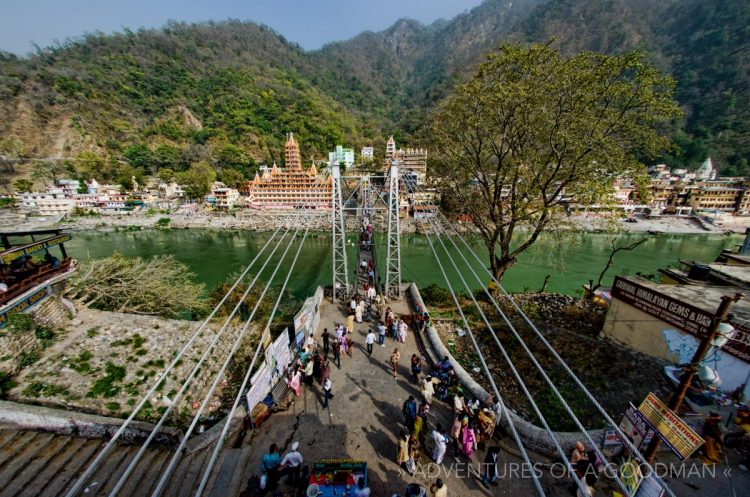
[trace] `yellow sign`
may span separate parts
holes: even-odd
[[[703,444],[704,440],[674,412],[670,409],[657,397],[653,393],[649,393],[639,407],[639,410],[647,421],[680,459],[684,460]]]
[[[27,245],[8,250],[0,254],[0,262],[9,264],[14,260],[25,255],[29,255],[33,253],[71,240],[71,234],[62,234],[57,236]]]

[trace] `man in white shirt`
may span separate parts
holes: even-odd
[[[317,345],[317,343],[314,337],[313,333],[310,333],[308,339],[307,337],[306,344],[307,348],[311,355],[315,352]]]
[[[375,333],[371,329],[366,336],[366,342],[365,340],[368,357],[372,355],[373,345],[375,341]]]
[[[457,393],[454,397],[454,414],[459,415],[465,413],[467,410],[465,402],[462,393]]]
[[[442,426],[438,423],[436,426],[435,430],[432,431],[432,436],[434,444],[433,459],[437,464],[441,464],[446,451],[447,445],[446,435],[443,432]]]
[[[385,341],[387,330],[385,324],[381,321],[380,321],[377,328],[378,328],[378,340],[381,347],[385,347]]]
[[[299,446],[299,443],[295,441],[291,446],[291,450],[282,458],[280,465],[281,469],[284,473],[289,475],[288,479],[288,483],[296,486],[300,476],[300,472],[304,459],[298,450]]]

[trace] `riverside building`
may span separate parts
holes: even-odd
[[[247,183],[240,189],[240,193],[246,198],[245,205],[250,208],[264,210],[278,210],[301,209],[330,210],[332,205],[332,185],[331,178],[320,175],[314,164],[307,170],[303,170],[299,147],[292,134],[289,132],[285,146],[285,168],[280,168],[274,163],[273,167],[264,171],[261,175],[256,174],[255,178]]]

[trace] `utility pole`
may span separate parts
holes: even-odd
[[[733,297],[725,296],[721,297],[721,302],[712,320],[711,325],[706,335],[701,341],[690,362],[681,378],[680,384],[670,400],[668,407],[676,413],[681,405],[700,364],[709,350],[719,331],[720,324],[726,320],[732,304],[741,299],[744,295],[737,293]],[[644,457],[650,465],[653,461],[661,441],[658,436],[654,436],[645,452]]]

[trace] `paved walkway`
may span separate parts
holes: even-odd
[[[321,389],[317,383],[310,389],[303,387],[301,394],[287,411],[274,414],[244,443],[251,453],[245,475],[248,479],[259,473],[260,460],[271,443],[278,443],[283,456],[293,441],[298,441],[306,464],[325,458],[361,459],[368,462],[370,488],[374,497],[403,493],[406,483],[417,482],[428,488],[437,477],[435,465],[431,465],[432,443],[428,440],[420,461],[423,472],[412,477],[402,472],[396,463],[397,435],[405,428],[400,408],[409,394],[421,401],[419,387],[411,381],[409,358],[419,350],[412,331],[404,345],[387,338],[385,347],[375,345],[372,357],[367,356],[364,341],[367,332],[375,323],[355,323],[353,357],[342,356],[341,370],[332,365],[331,378],[335,395],[328,409],[323,409]],[[440,471],[451,497],[473,495],[498,496],[537,496],[530,475],[521,473],[519,468],[522,461],[512,440],[507,438],[501,441],[500,466],[501,476],[500,485],[487,490],[467,468],[467,458],[454,459],[450,446]],[[737,496],[750,496],[750,473],[737,469],[737,461],[733,461],[731,479],[723,474],[724,466],[717,466],[715,476],[683,473],[681,477],[665,479],[677,497],[689,497],[723,495],[732,497],[732,483]],[[344,308],[324,301],[321,310],[321,322],[315,336],[319,337],[324,327],[332,330],[336,322],[345,322]],[[540,480],[548,497],[570,496],[568,489],[571,481],[566,478],[554,479],[546,472]],[[434,398],[429,420],[430,428],[439,422],[446,428],[450,427],[451,413],[448,405]],[[390,375],[389,356],[397,345],[401,354],[398,380]],[[595,495],[608,497],[613,494],[602,480],[597,486]],[[390,305],[397,315],[407,314],[408,310],[405,302],[395,302]],[[662,452],[657,460],[666,463],[678,463],[668,452]],[[550,463],[542,455],[530,454],[531,462]],[[483,460],[484,452],[480,451],[473,461],[474,466]],[[510,474],[515,466],[518,473]],[[700,471],[703,465],[694,466]]]
[[[368,461],[370,487],[374,496],[389,496],[395,493],[403,493],[406,483],[417,482],[428,487],[436,477],[426,478],[427,474],[411,477],[401,471],[395,461],[397,450],[397,435],[405,428],[401,411],[402,404],[411,394],[421,401],[420,389],[411,380],[409,358],[419,350],[412,332],[404,345],[387,338],[385,347],[375,346],[371,357],[367,356],[364,344],[365,334],[377,323],[355,323],[353,357],[342,356],[341,370],[332,365],[331,378],[335,397],[331,400],[330,409],[323,409],[320,385],[316,385],[311,389],[304,389],[289,410],[272,415],[247,442],[253,448],[247,475],[257,474],[262,456],[274,442],[282,446],[282,455],[294,441],[300,441],[300,451],[308,463],[325,458],[353,458]],[[453,470],[453,474],[441,476],[447,483],[451,496],[464,495],[502,495],[515,496],[536,494],[530,480],[516,479],[504,481],[501,486],[486,489],[473,477],[465,477],[468,471],[466,458],[462,457],[457,465],[450,448],[443,464],[443,471]],[[321,323],[316,335],[320,337],[323,327],[332,330],[335,322],[344,322],[343,308],[325,302],[322,307]],[[434,399],[429,421],[431,427],[438,421],[448,428],[451,416],[448,406]],[[389,356],[397,345],[401,354],[398,380],[390,375]],[[426,473],[433,445],[428,440],[428,448],[423,448],[421,462]],[[398,302],[390,306],[398,316],[408,311],[405,303]],[[520,459],[506,453],[501,453],[502,462],[521,463]]]

